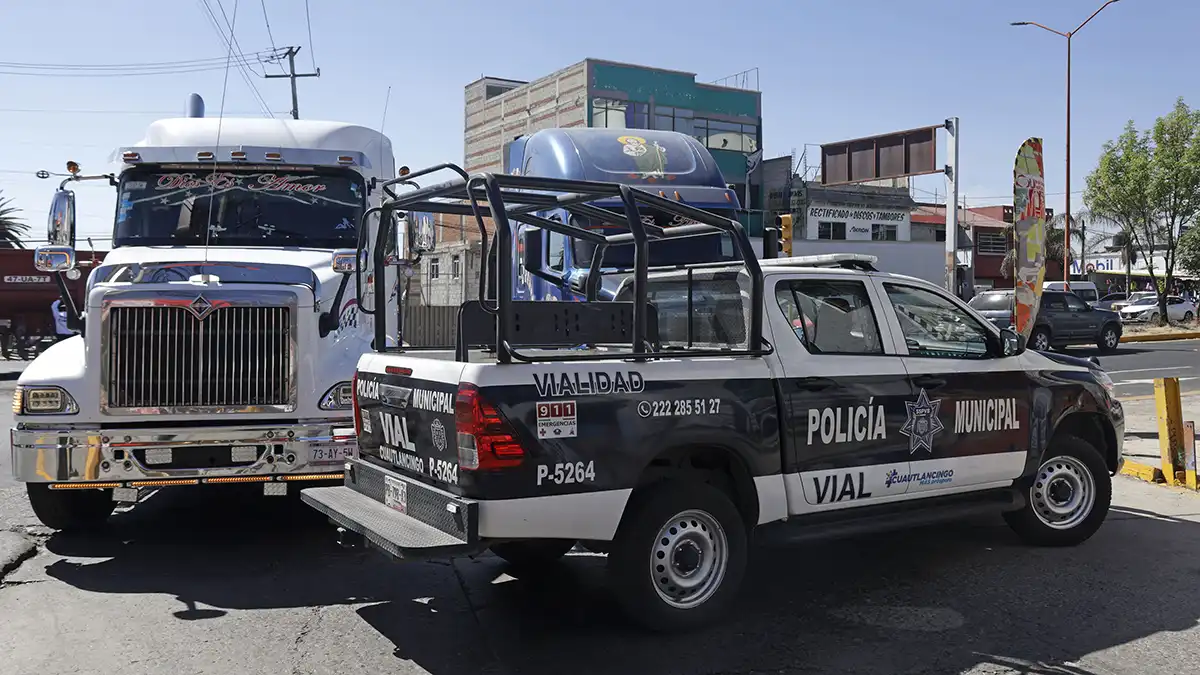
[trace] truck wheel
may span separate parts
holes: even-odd
[[[1005,513],[1004,517],[1011,528],[1027,543],[1043,546],[1072,546],[1084,542],[1094,534],[1105,520],[1111,502],[1112,488],[1111,476],[1099,452],[1089,443],[1075,436],[1063,435],[1053,440],[1029,490],[1028,502],[1022,509]]]
[[[515,567],[520,568],[535,568],[547,565],[559,560],[574,547],[575,542],[571,540],[552,540],[528,540],[507,542],[495,544],[490,547],[493,553]]]
[[[734,600],[742,581],[747,561],[747,541],[746,530],[739,512],[726,494],[709,484],[690,482],[669,482],[634,497],[627,506],[608,558],[608,570],[618,601],[632,620],[654,631],[671,631],[695,628],[720,617]]]
[[[1120,341],[1120,336],[1116,325],[1105,325],[1098,341],[1098,346],[1101,352],[1106,353],[1110,353],[1116,351]]]
[[[116,503],[112,501],[112,489],[87,489],[51,490],[48,484],[38,483],[26,483],[27,493],[32,509],[39,520],[47,527],[65,532],[90,530],[102,526],[115,508]]]

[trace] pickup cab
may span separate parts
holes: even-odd
[[[869,256],[839,255],[758,261],[736,222],[630,187],[488,175],[402,194],[387,208],[450,208],[450,197],[475,201],[475,214],[494,218],[500,269],[509,263],[510,218],[570,236],[605,238],[603,244],[644,247],[661,238],[722,231],[736,243],[744,260],[658,271],[637,265],[611,301],[564,303],[511,301],[511,275],[500,275],[496,302],[464,302],[453,351],[384,350],[362,356],[353,382],[358,451],[346,464],[344,485],[306,489],[301,499],[330,517],[346,544],[365,542],[398,559],[475,554],[489,550],[518,567],[555,561],[577,544],[606,554],[614,593],[631,618],[653,630],[687,629],[715,620],[726,612],[744,577],[752,533],[795,539],[901,527],[982,513],[999,513],[1024,540],[1042,546],[1076,545],[1098,531],[1109,509],[1112,477],[1122,465],[1123,412],[1107,375],[1094,364],[1068,356],[1027,351],[1019,335],[993,325],[952,294],[918,279],[872,271]],[[630,228],[626,235],[600,235],[536,217],[529,192],[562,194],[558,203]],[[666,228],[640,228],[637,206],[676,210],[698,224]],[[584,199],[589,192],[623,198],[624,212],[597,213]]]

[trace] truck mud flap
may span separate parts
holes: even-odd
[[[394,558],[417,559],[466,555],[479,552],[488,546],[478,538],[478,504],[416,481],[358,460],[351,460],[352,469],[347,471],[344,486],[306,488],[301,494],[302,501],[325,515],[338,526],[359,534],[373,547]],[[393,492],[387,492],[390,483]]]

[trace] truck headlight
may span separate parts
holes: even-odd
[[[344,381],[336,384],[327,391],[321,398],[319,404],[319,408],[323,410],[350,410],[353,406],[353,388],[352,383],[348,381]]]
[[[79,410],[78,406],[70,394],[60,387],[54,386],[35,386],[19,385],[14,389],[12,408],[14,415],[69,414],[76,414]]]

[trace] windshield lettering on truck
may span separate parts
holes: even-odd
[[[114,241],[115,246],[213,245],[218,246],[297,246],[317,248],[356,247],[357,227],[365,207],[366,190],[360,176],[344,170],[276,171],[246,169],[223,171],[172,171],[130,170],[121,178]]]

